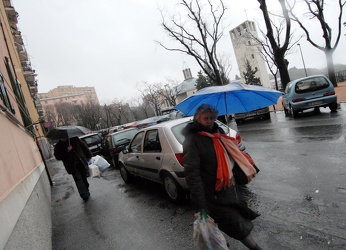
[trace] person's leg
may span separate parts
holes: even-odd
[[[244,245],[250,249],[255,250],[260,250],[263,248],[260,248],[250,234],[248,236],[241,240],[240,240]]]
[[[88,200],[90,193],[88,188],[89,184],[86,177],[84,170],[84,167],[80,164],[76,167],[76,171],[72,175],[76,184],[77,188],[81,198],[85,199],[83,200]]]

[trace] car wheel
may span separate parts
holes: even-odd
[[[114,168],[118,169],[116,168],[119,168],[118,158],[114,156],[112,156],[112,166],[113,164]]]
[[[336,112],[337,110],[337,103],[331,103],[330,105],[329,103],[329,107],[331,111],[332,112]]]
[[[284,107],[284,111],[286,118],[289,114],[289,111]]]
[[[290,113],[292,117],[293,118],[297,118],[298,116],[298,112],[296,110],[295,111],[291,105],[290,107]]]
[[[125,182],[126,183],[132,182],[131,181],[133,177],[133,175],[128,172],[125,168],[124,164],[121,163],[119,164],[120,172],[122,178]]]
[[[265,115],[265,119],[270,120],[271,118],[270,113],[268,113]]]
[[[315,107],[314,110],[315,113],[318,114],[320,113],[320,111],[319,107]]]
[[[163,176],[163,183],[165,191],[169,198],[174,202],[179,202],[182,200],[183,196],[183,191],[182,189],[172,175],[165,173]]]

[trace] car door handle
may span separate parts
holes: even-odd
[[[157,155],[156,160],[160,160],[161,158],[158,156]]]

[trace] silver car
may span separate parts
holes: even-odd
[[[188,123],[192,121],[192,117],[187,117],[176,119],[157,124],[140,130],[133,138],[127,148],[119,154],[119,164],[121,176],[126,183],[130,182],[133,176],[138,176],[156,182],[163,184],[166,193],[171,200],[177,202],[183,199],[186,195],[187,187],[183,165],[183,148],[182,144],[185,138],[182,134],[182,131]],[[229,136],[235,137],[238,142],[239,147],[243,150],[246,148],[242,145],[242,139],[238,133],[221,122],[217,122]]]

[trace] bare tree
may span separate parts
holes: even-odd
[[[70,103],[64,102],[60,102],[62,103],[57,103],[55,104],[55,108],[57,113],[58,119],[58,126],[65,125],[72,125],[76,123],[77,121],[74,113],[73,110],[74,105]]]
[[[148,118],[150,113],[149,111],[152,110],[149,106],[151,105],[147,102],[144,102],[140,99],[142,98],[133,98],[132,101],[132,106],[130,111],[135,120],[139,120],[143,118]]]
[[[301,28],[305,33],[307,41],[316,48],[324,52],[326,57],[328,73],[329,78],[335,87],[337,84],[333,59],[333,54],[338,45],[341,36],[342,16],[343,12],[343,8],[346,2],[345,0],[338,0],[339,12],[337,16],[338,18],[338,27],[337,36],[333,47],[332,43],[332,29],[329,25],[325,19],[324,13],[325,9],[325,0],[303,0],[306,4],[309,11],[309,17],[312,19],[317,20],[322,30],[322,36],[324,40],[324,46],[317,45],[317,42],[313,41],[308,30],[306,25],[303,24],[302,20],[298,19],[293,10],[293,6],[290,6],[288,1],[286,0],[290,8],[290,13],[294,21],[298,23]]]
[[[276,90],[279,90],[278,81],[277,77],[279,70],[275,60],[274,53],[269,40],[264,31],[259,28],[261,34],[260,38],[254,35],[250,32],[246,34],[249,39],[253,41],[250,46],[255,46],[257,49],[260,56],[267,65],[270,72],[273,76],[275,81],[275,86]],[[282,18],[282,16],[278,16],[274,15],[270,20],[273,28],[273,35],[278,44],[280,43],[280,40],[285,29],[285,22]],[[287,49],[284,53],[284,59],[288,55],[290,50],[298,43],[301,37],[292,42],[294,36],[289,36],[289,43]]]
[[[159,90],[158,92],[165,101],[167,102],[168,106],[175,106],[176,104],[177,96],[179,92],[177,90],[179,83],[178,81],[170,78],[166,78],[166,81],[158,84],[158,86],[157,86]]]
[[[58,125],[58,116],[56,112],[55,106],[51,104],[49,105],[47,105],[44,110],[45,118],[45,120],[51,123],[53,127],[57,127]]]
[[[287,65],[288,67],[288,63],[285,58],[285,54],[288,49],[291,35],[291,22],[285,2],[285,0],[278,0],[280,4],[284,20],[286,25],[285,26],[286,30],[282,45],[281,43],[281,39],[276,39],[275,35],[273,30],[272,23],[267,7],[266,0],[257,0],[260,4],[260,8],[262,11],[267,31],[266,36],[268,39],[272,50],[273,56],[275,63],[279,70],[282,84],[284,89],[290,80]]]
[[[137,89],[140,93],[144,104],[146,102],[151,106],[155,113],[155,115],[159,115],[161,106],[162,105],[164,101],[160,94],[161,90],[161,88],[159,84],[149,84],[149,83],[144,81],[144,82],[137,84]]]
[[[101,107],[100,105],[93,102],[87,102],[86,104],[76,105],[74,105],[73,110],[74,110],[77,117],[76,118],[78,121],[78,125],[80,125],[88,128],[92,130],[97,130],[101,129],[99,127],[100,119],[102,119],[101,114]]]
[[[218,0],[219,4],[213,5],[211,0],[207,0],[209,12],[205,11],[206,7],[200,4],[201,1],[195,0],[188,1],[182,0],[178,3],[188,12],[187,16],[189,20],[183,20],[181,16],[171,18],[170,23],[167,23],[162,12],[162,26],[169,36],[180,43],[181,48],[172,48],[166,46],[160,42],[157,43],[167,50],[181,52],[193,57],[212,82],[218,85],[224,85],[222,74],[226,75],[225,67],[221,62],[217,54],[217,44],[223,35],[222,19],[227,9],[222,0]],[[206,20],[210,16],[212,21]],[[192,21],[192,28],[188,21]]]

